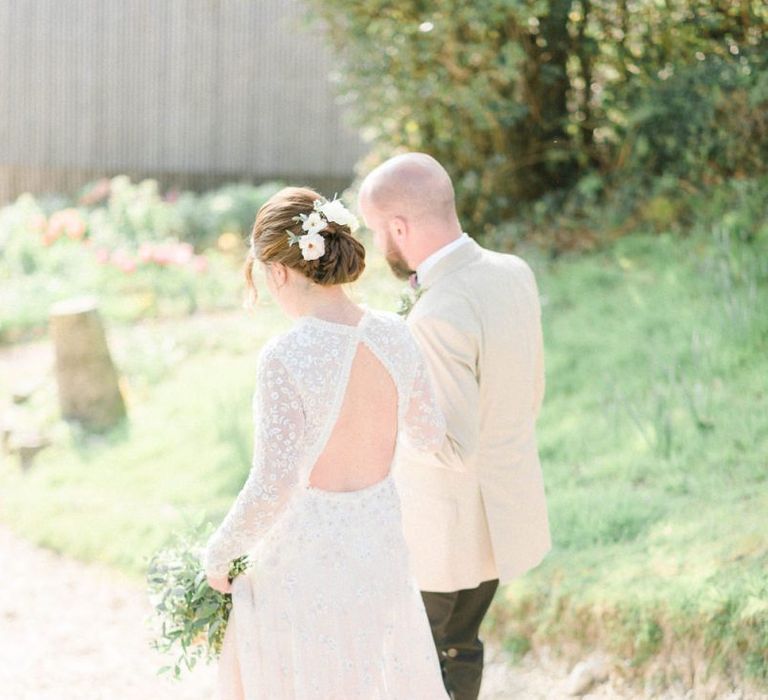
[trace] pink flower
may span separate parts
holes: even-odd
[[[137,266],[135,260],[131,259],[125,259],[118,265],[119,269],[126,274],[130,274],[136,271]]]
[[[94,183],[91,189],[85,192],[80,198],[79,203],[84,206],[92,206],[108,198],[111,191],[111,181],[107,178],[102,178]]]
[[[60,222],[55,219],[55,213],[49,221],[47,228],[43,234],[42,241],[45,246],[50,245],[60,237],[63,233]]]
[[[53,214],[48,223],[47,234],[54,240],[64,235],[73,240],[79,240],[83,238],[86,230],[86,224],[77,209],[70,208],[58,211]]]
[[[95,251],[95,257],[98,263],[102,265],[106,265],[110,259],[110,254],[108,250],[102,248]]]
[[[172,256],[172,262],[178,265],[184,265],[190,262],[194,256],[194,249],[192,245],[182,241],[173,247]]]
[[[168,190],[165,195],[164,200],[169,203],[174,203],[179,200],[180,195],[180,191],[175,188],[171,188],[173,189]]]
[[[152,249],[152,260],[159,265],[169,265],[172,261],[173,251],[170,245],[166,244],[157,244]]]
[[[145,242],[141,244],[139,248],[138,253],[139,258],[142,263],[147,263],[153,261],[155,252],[153,245]]]
[[[110,260],[113,265],[125,273],[133,273],[136,269],[136,262],[129,252],[122,248],[117,248],[111,255]]]
[[[32,232],[37,233],[41,233],[45,231],[47,227],[47,219],[42,213],[38,213],[31,216],[28,222],[28,229]]]
[[[208,260],[203,256],[199,255],[195,255],[192,259],[190,263],[190,267],[194,270],[195,273],[201,274],[205,273],[208,269]]]

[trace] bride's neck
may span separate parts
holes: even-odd
[[[341,286],[326,287],[315,287],[297,301],[295,309],[298,316],[314,316],[326,320],[336,322],[352,322],[357,320],[361,313],[360,308],[351,301]]]

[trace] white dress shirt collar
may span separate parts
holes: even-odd
[[[434,267],[437,262],[472,239],[465,231],[460,237],[440,248],[434,252],[417,266],[416,274],[419,281],[423,281],[428,271]]]

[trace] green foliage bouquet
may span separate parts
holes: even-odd
[[[175,655],[174,664],[160,668],[160,673],[173,672],[174,677],[179,678],[183,668],[191,670],[201,658],[208,662],[220,655],[227,623],[232,606],[231,594],[221,594],[209,586],[201,562],[200,532],[197,531],[178,538],[173,544],[157,552],[149,563],[147,577],[150,599],[155,610],[153,618],[158,633],[151,643],[153,648],[163,653]],[[229,573],[230,581],[248,568],[247,557],[241,557],[232,562]]]

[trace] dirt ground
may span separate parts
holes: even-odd
[[[148,646],[148,631],[145,622],[151,610],[141,585],[104,566],[83,563],[33,545],[0,524],[0,696],[5,700],[211,700],[215,699],[215,667],[201,667],[179,682],[155,674],[166,660]],[[570,697],[565,690],[569,669],[552,660],[530,658],[513,667],[497,651],[490,649],[481,700],[558,700]],[[581,697],[589,699],[648,697],[644,694],[617,687],[609,679]],[[688,694],[664,694],[666,699],[694,697]],[[742,696],[730,695],[731,700]]]

